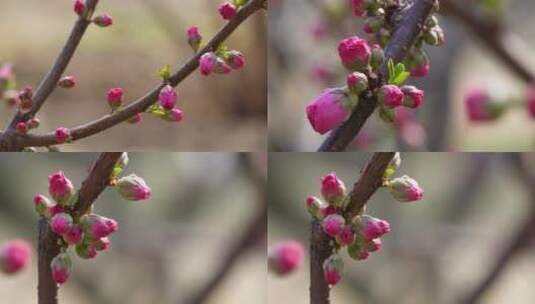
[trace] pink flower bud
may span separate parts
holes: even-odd
[[[347,85],[351,92],[358,95],[364,91],[368,88],[368,80],[367,76],[363,73],[359,72],[354,72],[347,75]]]
[[[58,143],[62,143],[69,142],[71,139],[70,130],[66,128],[62,127],[60,127],[55,130],[55,138]]]
[[[197,26],[193,26],[187,29],[187,37],[189,45],[193,48],[194,52],[198,50],[202,41],[202,37],[200,33],[199,29]]]
[[[66,253],[61,253],[53,259],[51,263],[51,268],[53,280],[58,284],[62,284],[66,283],[70,275],[72,268],[72,262],[70,256]]]
[[[404,95],[403,94],[403,93],[398,86],[394,85],[386,84],[388,85],[383,85],[380,89],[378,94],[378,98],[379,102],[383,104],[388,108],[395,108],[402,105]]]
[[[371,240],[366,243],[366,249],[370,252],[377,252],[381,250],[382,246],[382,242],[380,238],[376,238],[376,239]]]
[[[86,11],[86,7],[85,0],[76,0],[74,4],[74,11],[80,16],[84,16]]]
[[[58,83],[58,86],[65,89],[72,88],[76,86],[76,80],[74,76],[66,76],[62,78],[61,78]]]
[[[351,107],[343,90],[337,89],[328,89],[323,91],[320,95],[309,104],[307,105],[306,110],[307,117],[314,130],[320,134],[324,134],[343,123],[351,112]]]
[[[76,245],[75,250],[78,256],[83,259],[91,259],[95,258],[98,254],[98,252],[96,248],[93,244],[87,243],[83,243]]]
[[[220,6],[218,10],[222,18],[226,20],[230,20],[230,19],[234,18],[237,13],[237,7],[233,4],[229,2],[226,2],[221,5]]]
[[[325,207],[325,205],[321,200],[316,197],[312,196],[308,196],[306,199],[306,206],[307,210],[312,217],[317,218],[321,218],[323,217],[320,212],[321,212],[321,209]]]
[[[210,52],[203,54],[200,58],[200,70],[202,75],[207,76],[211,74],[214,70],[216,66],[217,62],[217,57],[214,52]]]
[[[414,86],[406,85],[408,86],[402,86],[400,90],[404,93],[403,106],[410,108],[416,108],[420,107],[423,102],[424,98],[424,91],[419,89]]]
[[[5,243],[0,249],[0,271],[6,274],[14,274],[22,270],[29,264],[31,257],[31,247],[29,243],[25,241],[21,240],[15,240]]]
[[[75,245],[80,243],[82,241],[83,237],[83,231],[81,227],[77,225],[73,225],[67,232],[63,234],[63,238],[67,244],[71,245]]]
[[[107,27],[112,25],[113,23],[113,17],[107,14],[103,14],[98,16],[93,19],[93,23],[101,27]]]
[[[147,185],[143,179],[134,174],[131,174],[118,180],[117,185],[118,190],[121,195],[124,199],[136,201],[141,200],[146,200],[150,198],[151,194],[151,188]]]
[[[159,102],[160,106],[166,110],[172,110],[176,104],[177,100],[177,94],[174,90],[172,86],[168,85],[166,85],[160,90],[159,97]]]
[[[365,0],[351,0],[351,2],[353,13],[355,16],[360,17],[364,15],[365,11]]]
[[[338,244],[342,246],[346,246],[351,244],[354,242],[355,238],[355,234],[351,226],[347,224],[342,230],[336,237],[336,240]]]
[[[369,256],[369,252],[367,248],[366,247],[367,242],[361,238],[357,238],[352,244],[348,246],[347,250],[349,255],[352,259],[360,261],[363,260],[367,259]]]
[[[279,275],[285,275],[290,273],[298,269],[302,264],[304,256],[304,252],[303,248],[301,244],[295,241],[287,241],[280,243],[273,248],[269,250],[268,257],[268,261],[269,269],[275,273]]]
[[[388,183],[388,187],[393,197],[397,200],[403,202],[409,202],[421,200],[423,197],[424,190],[421,188],[415,180],[406,175],[398,178],[393,179]]]
[[[95,214],[86,214],[80,219],[80,223],[83,229],[87,236],[94,240],[97,240],[108,236],[118,230],[118,224],[115,220],[111,219]]]
[[[49,215],[48,210],[52,205],[48,198],[43,195],[39,194],[34,197],[34,204],[35,210],[39,215],[45,217]]]
[[[55,233],[59,235],[62,235],[70,231],[73,225],[73,220],[71,216],[69,214],[65,213],[58,213],[51,218],[50,222],[51,230]]]
[[[344,198],[346,193],[346,189],[345,185],[342,180],[338,178],[335,172],[331,172],[321,178],[321,193],[325,200],[331,204],[335,205],[339,205],[339,204]]]
[[[40,123],[40,119],[35,117],[32,117],[27,123],[28,129],[34,129],[39,127]]]
[[[380,237],[390,232],[390,225],[387,221],[372,217],[368,215],[362,215],[359,222],[362,232],[364,239],[368,240],[372,240]]]
[[[16,132],[20,134],[26,134],[28,131],[28,127],[26,122],[20,122],[16,124]]]
[[[215,64],[214,72],[217,74],[221,74],[225,75],[230,73],[232,70],[232,68],[222,59],[218,57],[216,61],[216,66]]]
[[[366,41],[356,36],[355,36],[344,39],[338,43],[338,52],[343,64],[350,70],[363,70],[368,64],[370,59],[371,51],[370,47]]]
[[[46,217],[50,217],[50,218],[57,214],[66,212],[65,211],[65,209],[59,204],[52,204],[48,209],[48,216]]]
[[[337,214],[332,214],[324,218],[322,224],[324,232],[328,235],[332,237],[335,237],[341,233],[343,229],[345,224],[345,220],[341,215]]]
[[[373,69],[378,69],[383,63],[385,59],[385,56],[383,48],[378,44],[373,44],[371,47],[371,53],[370,64]]]
[[[96,250],[99,251],[104,251],[110,248],[111,244],[111,243],[108,237],[105,237],[94,241],[93,245]]]
[[[465,103],[469,119],[474,122],[478,122],[493,121],[500,117],[504,113],[505,107],[501,104],[492,100],[489,94],[486,90],[479,88],[474,88],[466,95],[465,99]]]
[[[141,113],[137,113],[126,121],[129,123],[132,124],[137,124],[142,122],[143,118]]]
[[[333,254],[328,258],[324,261],[323,265],[324,279],[326,283],[332,286],[336,285],[341,279],[341,275],[343,270],[344,265],[342,259],[337,254]]]
[[[110,107],[114,110],[118,108],[122,105],[124,93],[123,89],[118,87],[119,88],[113,88],[108,91],[107,96],[107,100]]]
[[[411,76],[416,77],[425,77],[428,73],[430,68],[430,64],[429,63],[425,63],[423,64],[417,65],[415,66],[410,70]]]
[[[241,52],[234,50],[227,53],[227,57],[226,61],[229,66],[233,69],[237,70],[240,69],[245,66],[246,62],[244,55]]]
[[[175,108],[167,112],[165,119],[172,122],[179,122],[183,120],[184,114],[180,109],[176,108]]]
[[[337,211],[335,206],[331,205],[326,205],[328,206],[322,206],[320,209],[320,215],[322,215],[318,218],[324,218],[332,214],[336,214]]]
[[[69,179],[65,177],[65,176],[62,170],[48,176],[49,182],[49,192],[53,199],[59,204],[63,206],[70,200],[73,195],[74,195],[75,191],[74,187],[72,183]]]

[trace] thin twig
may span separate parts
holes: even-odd
[[[209,41],[207,45],[190,59],[174,74],[169,78],[169,84],[175,87],[185,79],[198,68],[200,57],[205,53],[216,50],[248,17],[265,6],[267,0],[252,0],[248,4],[241,8],[236,16],[231,20]],[[143,97],[133,102],[121,110],[112,114],[107,115],[88,123],[72,128],[71,133],[72,140],[78,140],[96,134],[114,126],[131,118],[137,114],[145,111],[152,105],[158,101],[158,95],[164,85],[163,83],[153,89]],[[0,150],[9,151],[15,151],[20,150],[25,147],[36,147],[49,146],[59,144],[53,132],[41,135],[10,133],[6,133],[0,140]]]
[[[395,62],[401,62],[409,51],[421,30],[424,23],[430,14],[434,4],[434,0],[416,0],[404,15],[402,20],[393,35],[391,41],[386,48],[385,53],[385,62],[380,70],[379,79],[372,89],[380,87],[383,82],[381,75],[388,75],[386,63],[391,59]],[[321,145],[319,151],[325,152],[330,151],[334,152],[339,151],[343,151],[358,134],[368,119],[377,107],[377,99],[368,93],[366,96],[361,96],[361,99],[348,120],[344,122],[341,126],[332,131]]]
[[[313,220],[311,226],[310,251],[311,249],[310,272],[310,304],[330,304],[330,288],[324,279],[323,268],[323,262],[330,256],[332,249],[330,243],[330,239],[324,232],[319,221]],[[366,166],[359,179],[354,185],[353,189],[350,195],[350,201],[346,210],[346,215],[350,218],[358,214],[366,204],[371,197],[383,183],[383,177],[387,166],[394,156],[395,152],[380,152],[374,154]]]
[[[38,304],[57,304],[57,297],[58,289],[57,284],[53,281],[50,266],[52,259],[59,254],[60,248],[57,235],[51,231],[50,226],[45,218],[39,220],[38,261]],[[102,153],[94,165],[89,175],[80,188],[78,201],[75,205],[73,215],[78,216],[89,209],[98,196],[99,196],[109,183],[112,170],[117,161],[121,155],[121,152],[113,152],[111,153]]]

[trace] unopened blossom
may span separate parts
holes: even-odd
[[[362,70],[368,65],[370,58],[371,53],[371,49],[366,40],[360,38],[356,36],[353,36],[342,40],[338,43],[338,52],[342,62],[348,69],[353,70]]]
[[[229,20],[235,17],[237,13],[237,8],[233,3],[229,2],[223,2],[225,3],[221,4],[218,10],[222,18],[226,20]]]
[[[308,196],[305,201],[307,210],[311,216],[315,217],[316,218],[320,218],[322,217],[321,213],[321,209],[325,207],[325,205],[321,200],[316,197],[312,196]]]
[[[384,105],[388,108],[395,108],[402,105],[404,95],[400,88],[395,85],[388,84],[383,86],[379,89],[378,98],[379,102]]]
[[[51,263],[51,269],[53,280],[58,284],[62,284],[66,283],[70,276],[72,269],[72,262],[70,256],[66,253],[61,253],[53,259]]]
[[[410,108],[418,108],[422,105],[424,98],[424,91],[419,89],[414,86],[407,85],[401,87],[401,91],[402,91],[404,95],[403,102],[403,106]]]
[[[63,143],[67,142],[71,140],[70,130],[66,128],[62,127],[60,127],[55,130],[55,138],[58,143]]]
[[[59,235],[62,235],[70,231],[73,226],[73,219],[69,214],[65,213],[58,213],[51,218],[50,223],[51,230],[55,233]]]
[[[72,225],[70,229],[68,231],[63,234],[63,238],[67,244],[71,245],[75,245],[80,243],[82,240],[84,235],[83,230],[79,225]]]
[[[238,70],[236,69],[240,69],[245,66],[246,62],[245,57],[241,52],[234,50],[227,53],[226,63],[233,69]]]
[[[75,87],[77,82],[76,83],[76,78],[73,76],[65,76],[59,80],[58,85],[59,87],[64,88],[66,89]]]
[[[324,134],[343,123],[347,118],[351,112],[351,104],[347,102],[347,97],[342,89],[326,89],[306,107],[306,115],[313,129],[320,134]]]
[[[4,273],[9,275],[17,273],[21,271],[26,268],[30,261],[31,257],[31,247],[29,243],[25,241],[21,240],[13,240],[3,244],[0,248],[0,271]]]
[[[202,75],[206,76],[211,74],[214,70],[216,66],[217,62],[217,57],[214,52],[210,52],[203,54],[200,58],[200,70]]]
[[[108,14],[104,14],[98,16],[93,19],[93,23],[101,27],[107,27],[112,25],[113,23],[113,17]]]
[[[170,110],[174,108],[176,104],[178,97],[178,96],[173,87],[169,85],[165,85],[160,91],[159,96],[159,102],[160,106],[166,110]]]
[[[28,126],[26,122],[18,122],[16,125],[15,129],[17,133],[22,134],[26,134],[28,131]]]
[[[340,256],[335,253],[328,258],[324,262],[323,267],[324,279],[327,284],[333,286],[337,284],[341,279],[342,274],[344,265],[342,260]]]
[[[177,108],[173,108],[172,110],[168,111],[168,113],[166,115],[166,119],[173,122],[178,122],[182,121],[184,117],[184,112]]]
[[[350,225],[346,225],[342,230],[336,237],[336,240],[338,244],[342,246],[346,246],[352,244],[355,239],[355,234],[352,227]]]
[[[189,44],[195,52],[198,50],[202,41],[202,37],[198,27],[196,26],[191,26],[191,27],[187,29],[187,39]]]
[[[113,88],[108,91],[107,94],[107,101],[110,107],[114,110],[115,110],[121,106],[123,101],[124,92],[122,88],[118,87],[117,88]]]
[[[324,232],[328,235],[332,237],[335,237],[341,233],[344,228],[345,224],[345,220],[341,215],[335,214],[331,214],[323,219],[322,224]]]
[[[386,221],[368,215],[364,215],[360,217],[359,224],[362,232],[362,236],[367,240],[372,240],[380,237],[390,232],[390,224]]]
[[[83,16],[85,14],[86,10],[86,5],[85,0],[75,0],[74,6],[74,10],[79,16]]]
[[[339,205],[339,204],[345,196],[346,192],[346,188],[344,182],[338,178],[335,172],[331,172],[321,178],[321,193],[325,200],[330,203],[335,205]]]
[[[150,198],[151,194],[151,189],[142,178],[134,174],[129,175],[119,179],[116,185],[122,197],[128,200],[136,201],[141,200],[146,200]]]
[[[304,250],[302,246],[299,242],[290,240],[291,241],[285,241],[278,244],[274,247],[269,250],[268,255],[268,261],[269,269],[276,274],[281,275],[286,275],[295,271],[302,265],[304,256]]]
[[[115,220],[108,218],[95,214],[86,214],[80,219],[80,223],[82,228],[89,238],[96,240],[106,237],[115,232],[119,229],[118,224]]]
[[[421,200],[423,197],[424,190],[420,187],[417,181],[413,179],[406,175],[391,180],[388,184],[388,188],[393,197],[397,200],[403,202],[409,202]]]
[[[71,181],[64,175],[63,171],[59,171],[55,173],[48,176],[49,181],[49,192],[53,199],[60,205],[66,205],[71,198],[74,194],[75,190],[73,185]]]

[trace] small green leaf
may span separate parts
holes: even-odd
[[[165,81],[169,79],[171,76],[171,69],[170,65],[165,65],[165,66],[160,69],[159,69],[158,73],[161,78]]]
[[[399,86],[400,85],[404,83],[410,75],[410,73],[408,72],[403,71],[395,77],[391,83]]]

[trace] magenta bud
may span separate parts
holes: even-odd
[[[51,217],[50,218],[56,215],[57,214],[66,212],[65,211],[65,210],[61,205],[57,204],[52,204],[48,209],[48,213],[47,217]]]
[[[76,244],[75,250],[78,256],[83,259],[91,259],[95,258],[98,254],[98,252],[96,248],[93,244],[87,243]]]
[[[419,89],[414,86],[407,85],[401,87],[401,91],[403,92],[404,96],[403,102],[403,106],[410,108],[418,108],[422,105],[424,98],[424,91]]]
[[[28,126],[26,122],[20,122],[16,124],[16,128],[15,128],[17,133],[22,134],[26,134],[28,131]]]
[[[246,62],[244,55],[240,52],[235,50],[228,52],[226,58],[226,62],[232,69],[237,70],[242,68],[245,66]]]
[[[6,274],[10,275],[15,274],[21,271],[26,268],[30,261],[31,257],[31,247],[29,243],[25,241],[21,240],[15,240],[5,243],[0,249],[0,271]]]
[[[342,260],[340,256],[335,253],[328,258],[324,261],[323,266],[324,279],[326,283],[332,286],[336,285],[340,281],[343,270],[344,265]]]
[[[94,248],[98,251],[104,251],[110,248],[111,244],[111,242],[108,237],[104,237],[97,240],[94,240],[93,244]]]
[[[76,86],[76,80],[74,76],[65,76],[59,80],[58,85],[59,87],[67,89],[72,88]]]
[[[184,114],[180,109],[176,108],[172,109],[173,110],[168,111],[165,117],[166,120],[174,122],[179,122],[183,120]]]
[[[72,196],[74,195],[75,191],[74,187],[72,183],[69,179],[65,177],[65,176],[62,170],[48,176],[49,182],[49,192],[52,197],[59,205],[64,206],[68,203]]]
[[[370,252],[377,252],[381,250],[382,246],[382,242],[380,238],[376,238],[376,239],[371,240],[366,243],[366,249]]]
[[[269,250],[268,255],[268,264],[270,271],[271,271],[278,275],[285,275],[293,272],[299,268],[302,265],[304,256],[304,250],[302,246],[299,242],[295,241],[286,241],[278,244],[273,248]]]
[[[331,237],[335,237],[341,233],[345,225],[345,220],[341,215],[337,214],[331,214],[324,218],[322,222],[322,226],[325,233]]]
[[[321,209],[327,206],[321,200],[314,196],[308,196],[306,199],[306,206],[307,210],[312,217],[317,218],[319,219],[323,217],[321,214]]]
[[[65,213],[58,213],[51,218],[50,222],[51,230],[55,233],[59,235],[62,235],[70,231],[73,225],[73,219],[69,214]]]
[[[95,214],[86,214],[80,218],[80,223],[85,233],[89,237],[93,240],[97,240],[108,236],[118,230],[118,224],[115,220],[108,218]]]
[[[191,26],[187,31],[187,37],[189,45],[190,45],[195,52],[197,52],[199,48],[202,41],[202,37],[200,33],[199,28],[196,26]]]
[[[390,232],[390,225],[387,221],[383,220],[367,215],[362,215],[357,222],[362,230],[362,235],[366,240],[370,240],[378,238]]]
[[[34,204],[35,210],[39,215],[44,217],[48,217],[49,215],[48,211],[52,204],[48,198],[46,196],[39,194],[34,197]]]
[[[214,69],[214,73],[219,74],[225,75],[229,74],[232,70],[232,68],[226,63],[224,59],[218,57],[216,60],[216,64]]]
[[[373,44],[371,47],[371,55],[370,64],[373,69],[378,69],[383,63],[385,59],[385,56],[383,48],[378,44]]]
[[[142,122],[143,118],[141,114],[142,113],[137,113],[126,121],[131,124],[137,124]]]
[[[398,178],[393,179],[388,182],[388,187],[393,197],[397,200],[401,202],[409,202],[421,200],[423,197],[424,190],[420,187],[416,180],[413,179],[406,175]]]
[[[124,92],[122,88],[118,87],[119,88],[114,88],[110,89],[107,93],[107,101],[110,107],[114,110],[118,109],[122,104],[123,100]]]
[[[331,172],[321,178],[321,193],[323,197],[328,203],[336,206],[340,206],[346,194],[346,188],[344,182],[338,178],[335,172]]]
[[[352,93],[357,94],[357,95],[365,91],[368,87],[368,80],[367,76],[363,73],[359,72],[355,72],[348,74],[346,79],[347,85],[349,89]]]
[[[355,239],[355,234],[351,225],[346,225],[342,230],[336,237],[336,240],[339,245],[343,246],[347,246],[353,243]]]
[[[229,2],[224,2],[226,3],[221,4],[218,10],[220,14],[223,19],[228,20],[232,19],[237,13],[237,8],[234,4]]]
[[[351,112],[352,108],[349,98],[343,90],[339,89],[326,89],[310,103],[306,106],[306,114],[310,124],[315,131],[320,134],[324,134],[343,123],[347,118]]]
[[[58,284],[62,284],[66,283],[69,278],[72,268],[72,262],[70,256],[66,253],[61,253],[52,260],[51,265],[52,276],[54,281]]]
[[[371,53],[371,49],[366,40],[360,38],[355,36],[344,39],[338,43],[338,52],[342,62],[346,68],[350,70],[354,70],[363,71],[368,66],[370,59]]]
[[[379,90],[378,95],[378,101],[386,107],[392,109],[402,105],[404,94],[398,86],[394,85],[387,84],[382,86]]]
[[[366,244],[364,240],[360,239],[357,239],[347,248],[348,254],[352,259],[361,261],[367,259],[369,256],[369,252],[367,248],[366,249]]]
[[[107,27],[112,25],[113,23],[113,17],[107,14],[103,14],[98,16],[93,19],[93,23],[101,27]]]
[[[75,13],[82,17],[85,16],[86,11],[86,7],[85,0],[76,0],[74,4],[74,9]]]
[[[70,131],[69,129],[62,127],[60,127],[55,130],[55,140],[59,143],[64,143],[69,142],[72,140],[71,136]]]
[[[160,90],[159,97],[159,102],[160,106],[166,110],[172,110],[175,106],[178,98],[177,94],[172,86],[168,85],[166,85]]]
[[[200,58],[200,70],[202,75],[207,76],[211,74],[214,70],[216,66],[217,62],[217,57],[214,52],[210,52],[203,54]]]
[[[134,174],[131,174],[118,180],[117,185],[118,190],[121,195],[124,199],[135,201],[142,200],[146,200],[150,198],[151,194],[151,188],[147,185],[143,179]]]
[[[77,225],[73,225],[67,232],[63,234],[63,238],[66,243],[70,245],[75,245],[80,243],[83,239],[84,234],[82,229],[81,227]]]

